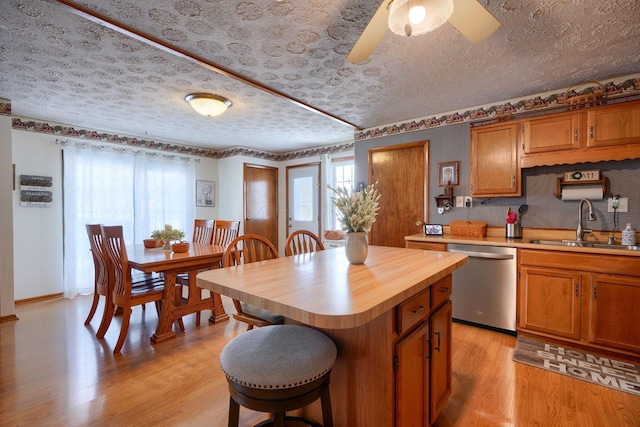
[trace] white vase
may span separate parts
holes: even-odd
[[[368,250],[368,234],[364,232],[350,232],[346,234],[346,240],[345,253],[348,260],[351,264],[363,264],[367,258]]]

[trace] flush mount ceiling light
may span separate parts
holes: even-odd
[[[194,110],[200,114],[209,117],[217,116],[223,114],[228,108],[232,106],[232,102],[222,96],[205,93],[194,93],[186,96],[185,101],[189,103]]]
[[[451,17],[453,10],[453,0],[393,0],[389,5],[389,13],[388,24],[391,31],[399,35],[406,36],[420,35],[434,30],[444,24]]]

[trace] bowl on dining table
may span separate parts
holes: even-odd
[[[156,248],[162,246],[163,246],[164,242],[159,240],[151,239],[144,239],[143,242],[145,248]]]
[[[189,243],[187,242],[180,242],[176,243],[173,243],[171,246],[173,252],[179,253],[183,253],[188,251],[189,249]]]

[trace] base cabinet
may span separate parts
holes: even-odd
[[[591,278],[591,301],[589,313],[589,324],[590,328],[589,341],[595,344],[628,350],[633,352],[640,353],[640,322],[638,318],[640,301],[640,278],[627,277],[623,276],[594,274]]]
[[[638,319],[638,305],[640,301],[640,260],[636,257],[582,254],[574,252],[564,252],[522,249],[518,252],[520,265],[518,289],[518,330],[551,337],[611,351],[616,351],[636,356],[640,355],[640,323]]]
[[[451,344],[452,340],[452,305],[449,299],[451,288],[451,275],[432,285],[430,290],[432,294],[430,298],[418,295],[398,308],[398,327],[401,333],[396,345],[394,360],[396,395],[396,427],[415,426],[429,426],[434,423],[451,394],[452,374]],[[411,313],[425,313],[407,329],[407,316],[403,311]],[[430,311],[424,306],[424,301],[430,301]]]

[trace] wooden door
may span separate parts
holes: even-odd
[[[399,247],[405,247],[404,237],[421,232],[423,224],[428,217],[427,205],[428,185],[428,140],[420,142],[373,149],[369,150],[369,183],[378,182],[378,188],[381,195],[380,200],[380,210],[372,229],[370,239],[370,244],[375,245]]]
[[[266,238],[278,248],[278,220],[277,216],[278,184],[278,168],[261,165],[244,164],[244,234],[257,234]]]

